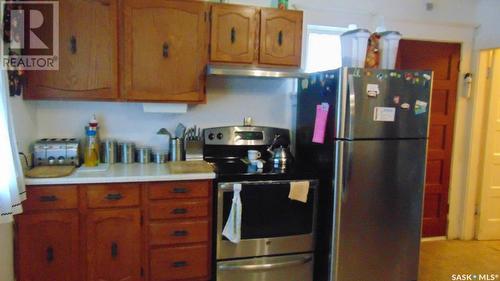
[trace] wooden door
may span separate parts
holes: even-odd
[[[205,78],[205,68],[208,61],[208,44],[209,30],[207,4],[203,2],[172,0],[159,1],[155,0],[125,0],[124,5],[124,45],[124,73],[123,86],[125,95],[128,100],[176,102],[204,102]]]
[[[482,173],[481,186],[479,194],[479,209],[476,236],[478,240],[496,240],[500,239],[500,189],[497,187],[500,186],[500,86],[500,49],[495,50],[488,51],[487,55],[481,54],[481,60],[487,60],[488,69],[481,69],[478,74],[478,79],[484,79],[484,76],[488,76],[485,88],[488,95],[485,116],[487,116],[485,127],[486,131],[482,164]],[[489,71],[491,74],[481,73]]]
[[[302,32],[302,27],[303,15],[302,11],[285,11],[277,9],[267,8],[261,9],[260,32],[260,49],[259,62],[263,64],[271,64],[295,66],[300,66],[301,60]]]
[[[454,122],[461,46],[455,43],[445,43],[409,40],[402,40],[399,46],[397,66],[401,69],[426,69],[434,71],[434,76],[432,96],[427,159],[426,182],[424,203],[423,236],[445,236],[447,229],[448,201]]]
[[[141,237],[140,214],[139,209],[116,209],[112,210],[105,210],[93,211],[89,213],[86,221],[87,233],[87,252],[88,272],[87,277],[89,281],[136,281],[140,280],[141,266]]]
[[[118,97],[117,48],[117,0],[67,0],[59,2],[59,14],[60,18],[59,29],[59,71],[29,71],[28,76],[27,90],[25,97],[29,99],[113,99]]]
[[[220,5],[213,5],[211,9],[211,25],[210,56],[211,61],[244,63],[253,63],[256,50],[256,44],[258,17],[258,10],[254,7],[234,5],[218,4]]]
[[[78,214],[75,212],[61,212],[57,213],[50,213],[28,214],[16,216],[17,234],[17,249],[18,281],[59,281],[80,280],[79,267],[79,229]]]

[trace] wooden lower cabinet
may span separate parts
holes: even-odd
[[[197,181],[172,182],[84,185],[28,186],[25,213],[15,216],[16,232],[16,249],[15,258],[17,281],[163,281],[172,280],[201,281],[210,279],[211,234],[211,181]]]
[[[17,235],[16,248],[16,253],[18,270],[17,281],[73,281],[80,280],[79,261],[80,254],[79,239],[79,222],[78,213],[73,211],[62,211],[60,212],[52,212],[33,214],[25,214],[16,216]]]
[[[87,280],[92,281],[133,281],[140,280],[141,276],[141,236],[140,209],[130,209],[128,210],[106,210],[92,211],[88,214],[86,222],[87,232],[87,239],[88,271]]]

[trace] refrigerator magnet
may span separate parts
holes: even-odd
[[[374,110],[374,115],[373,119],[374,121],[387,122],[394,122],[395,120],[396,107],[375,107]]]
[[[404,78],[405,76],[405,80],[409,81],[413,79],[413,77],[412,73],[405,73]]]
[[[380,92],[379,91],[379,85],[377,84],[367,84],[367,95],[370,97],[376,97],[378,96]]]
[[[302,79],[301,84],[302,90],[308,89],[309,82],[308,79]]]
[[[416,115],[422,114],[427,112],[427,107],[428,103],[420,100],[417,100],[415,104],[415,109],[414,107],[415,112],[415,116]]]
[[[400,96],[394,96],[393,99],[393,101],[395,105],[399,105],[400,101]]]
[[[401,109],[407,110],[410,109],[410,104],[408,103],[405,103],[401,104],[400,108],[401,106]]]
[[[315,85],[317,80],[316,76],[314,74],[311,78],[311,83],[310,81],[311,85]]]
[[[313,137],[312,142],[315,143],[323,144],[324,143],[326,127],[327,120],[329,108],[329,104],[327,103],[323,103],[316,106],[316,112],[314,128]]]

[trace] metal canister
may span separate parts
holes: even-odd
[[[117,150],[117,144],[115,140],[110,139],[106,139],[101,142],[101,162],[104,163],[113,164],[117,162],[118,151]]]
[[[153,162],[157,164],[161,164],[165,163],[168,159],[168,155],[167,151],[163,151],[159,150],[160,151],[153,151],[152,155],[153,161]]]
[[[128,142],[124,142],[119,144],[119,148],[120,162],[123,163],[127,164],[135,162],[134,161],[134,157],[135,147],[134,143]]]
[[[170,141],[169,152],[170,150],[170,161],[181,161],[185,160],[184,145],[183,139],[179,138],[171,138]]]
[[[150,147],[142,147],[136,149],[136,162],[143,164],[146,164],[151,162],[151,156],[152,148]]]

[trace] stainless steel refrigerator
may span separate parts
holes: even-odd
[[[426,155],[432,82],[432,71],[406,71],[342,68],[336,70],[314,73],[298,81],[296,144],[297,161],[305,163],[320,173],[318,237],[317,236],[315,281],[408,281],[417,280],[425,177]]]

